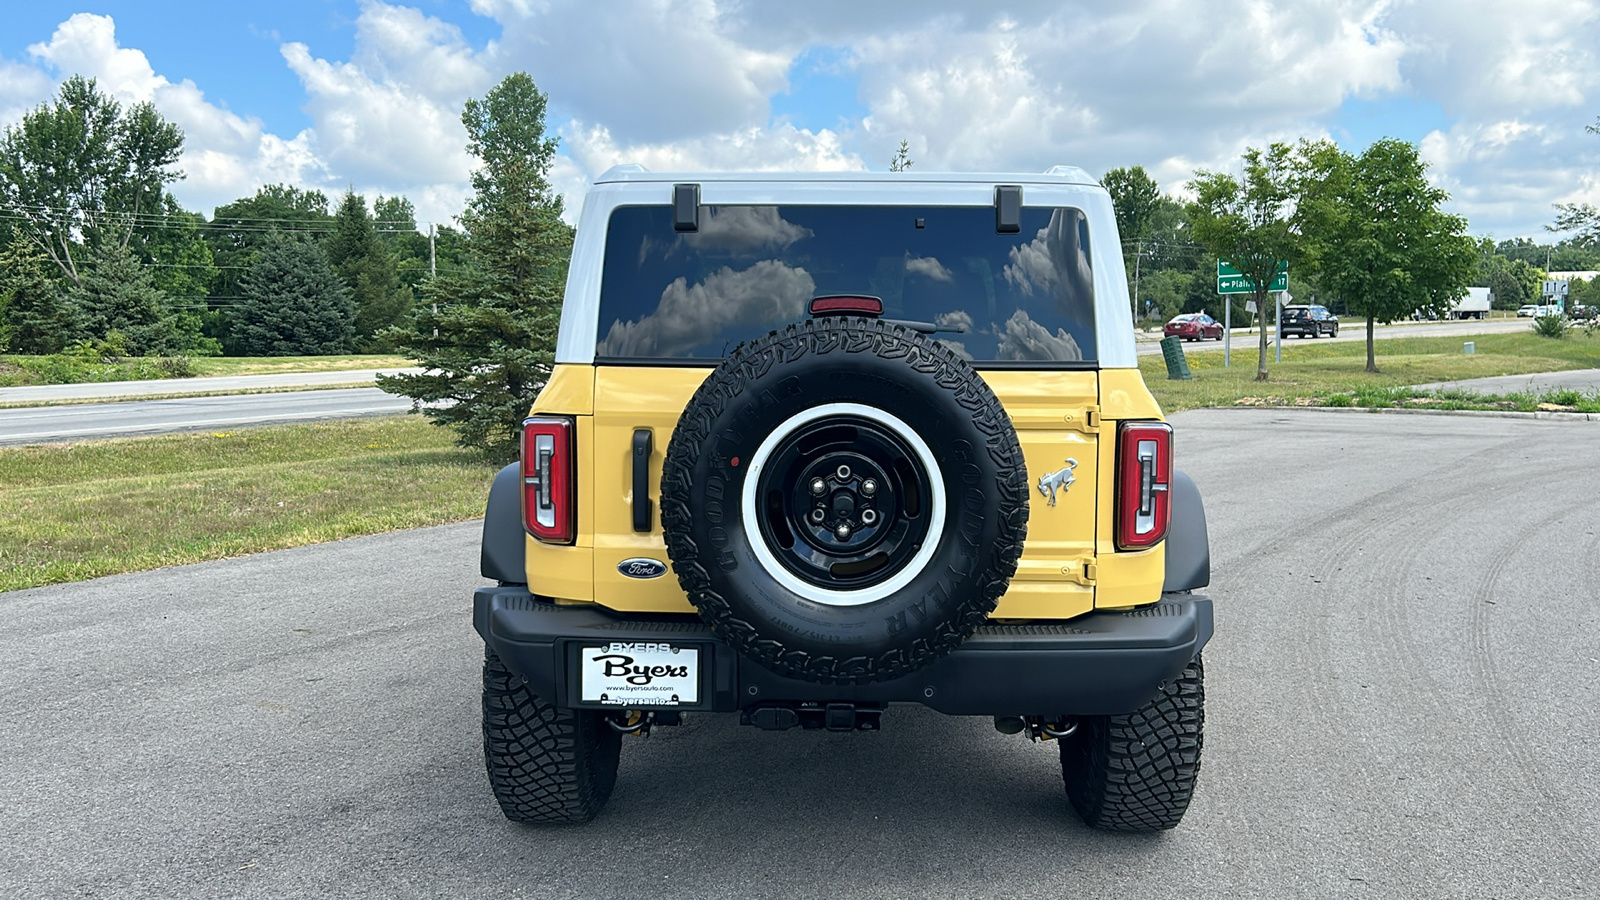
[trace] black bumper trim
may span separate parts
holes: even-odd
[[[568,687],[576,676],[575,658],[580,645],[621,641],[671,641],[702,649],[702,703],[681,708],[731,712],[754,705],[803,701],[872,703],[915,702],[952,715],[1086,715],[1127,713],[1143,705],[1165,681],[1177,676],[1213,635],[1212,601],[1201,594],[1168,594],[1157,604],[1123,612],[1099,611],[1058,623],[983,626],[951,654],[907,677],[870,684],[818,684],[779,676],[741,657],[699,620],[688,616],[622,616],[594,606],[558,606],[531,595],[525,587],[507,586],[479,588],[474,597],[474,627],[505,664],[527,680],[533,692],[562,706],[582,706],[569,698]]]

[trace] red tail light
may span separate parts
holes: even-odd
[[[809,314],[813,317],[828,315],[850,314],[874,318],[881,316],[883,311],[883,302],[879,297],[848,295],[824,295],[813,298],[809,305]]]
[[[1170,426],[1161,422],[1139,421],[1123,423],[1119,432],[1116,542],[1119,549],[1134,550],[1147,548],[1160,542],[1167,532],[1170,518],[1171,445],[1172,435]]]
[[[572,420],[566,418],[534,417],[524,421],[521,448],[521,468],[523,480],[522,510],[525,529],[539,540],[550,543],[572,543],[575,533],[575,469]]]

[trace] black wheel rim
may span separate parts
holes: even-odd
[[[928,474],[919,457],[898,437],[880,424],[855,416],[833,416],[808,423],[783,438],[758,476],[756,494],[760,536],[780,564],[805,582],[833,591],[861,590],[879,584],[904,568],[921,548],[930,528]]]

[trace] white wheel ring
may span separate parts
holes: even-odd
[[[941,470],[931,450],[918,434],[899,418],[877,408],[855,403],[831,403],[809,409],[790,417],[771,432],[758,447],[747,468],[741,498],[741,514],[747,543],[760,563],[779,584],[803,599],[830,606],[859,606],[883,599],[904,588],[922,571],[936,551],[945,523],[946,499]],[[825,589],[801,579],[778,561],[760,533],[757,516],[756,492],[761,473],[772,453],[794,431],[819,419],[846,415],[858,417],[887,427],[914,452],[928,475],[930,527],[916,555],[892,577],[873,586],[855,591],[840,591]]]

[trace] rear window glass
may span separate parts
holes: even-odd
[[[1094,361],[1094,299],[1087,220],[1079,209],[1023,208],[1020,234],[997,234],[993,207],[777,206],[703,206],[699,232],[675,233],[671,206],[629,206],[614,210],[607,233],[596,357],[601,360],[719,360],[740,343],[804,318],[811,297],[828,294],[866,294],[884,300],[884,318],[933,323],[953,329],[931,335],[961,356],[978,363],[1073,363]]]

